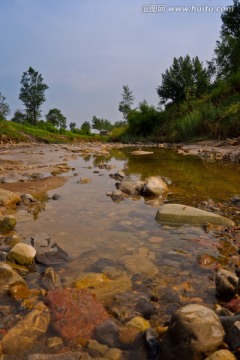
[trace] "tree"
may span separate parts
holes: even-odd
[[[236,72],[240,70],[240,4],[239,0],[233,0],[233,6],[229,6],[222,14],[221,18],[222,20],[222,25],[220,35],[220,41],[217,41],[215,51],[215,58],[210,63],[210,67],[214,69],[216,73],[218,78],[223,78],[227,77]]]
[[[66,129],[66,117],[62,114],[60,110],[56,108],[52,108],[54,109],[50,109],[47,115],[45,115],[46,120],[52,124],[56,127],[64,129]]]
[[[69,127],[71,132],[72,131],[76,129],[76,123],[74,122],[70,122]]]
[[[28,121],[34,125],[36,125],[39,116],[41,112],[40,107],[45,101],[45,92],[49,87],[43,82],[43,78],[41,74],[40,74],[31,67],[29,67],[28,71],[24,72],[22,76],[21,82],[20,82],[22,86],[20,90],[19,99],[24,103],[26,110],[27,117]]]
[[[17,123],[22,124],[26,121],[26,116],[22,111],[18,110],[16,110],[12,119],[10,120]]]
[[[147,135],[152,133],[154,129],[158,124],[159,120],[159,112],[152,106],[148,105],[146,100],[143,101],[139,103],[139,108],[137,109],[131,110],[128,115],[129,132],[136,135],[143,135],[141,136]]]
[[[101,118],[103,119],[97,118],[94,114],[92,121],[92,128],[98,130],[110,130],[114,127],[113,126],[109,120],[105,119]]]
[[[126,121],[129,113],[134,102],[134,97],[131,90],[130,92],[130,90],[128,85],[124,85],[123,88],[123,93],[121,94],[122,98],[122,101],[119,102],[119,111],[123,113],[123,119]]]
[[[80,132],[81,130],[81,134],[86,135],[90,135],[91,133],[91,127],[90,122],[86,121],[81,125]]]
[[[196,98],[200,96],[206,92],[209,87],[210,83],[210,77],[208,71],[203,66],[198,57],[196,57],[191,60],[188,54],[185,58],[181,57],[173,59],[173,63],[171,67],[165,71],[165,74],[162,74],[162,85],[157,88],[157,92],[160,98],[160,104],[173,103],[178,104],[186,100],[191,100]]]
[[[4,97],[0,91],[0,120],[6,120],[6,116],[10,113],[10,109],[8,104],[4,101],[6,100],[5,95]]]

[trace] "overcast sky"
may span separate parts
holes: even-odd
[[[0,62],[0,89],[11,109],[11,117],[16,109],[24,109],[23,104],[18,100],[21,76],[30,66],[41,73],[49,88],[46,92],[46,101],[42,106],[42,115],[46,114],[50,108],[59,108],[67,118],[67,123],[74,121],[79,126],[85,121],[91,121],[93,116],[106,118],[112,122],[122,119],[122,115],[118,110],[118,104],[121,99],[122,86],[127,83],[135,96],[135,106],[145,98],[150,105],[158,106],[157,86],[161,84],[161,74],[171,66],[174,57],[184,56],[188,54],[192,57],[198,56],[204,63],[212,58],[221,27],[221,14],[219,6],[232,5],[232,0],[163,0],[156,1],[128,0],[0,0],[1,45]],[[170,6],[191,6],[191,11],[172,12]],[[165,5],[165,12],[160,5]]]

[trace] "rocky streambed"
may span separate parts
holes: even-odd
[[[1,242],[0,281],[0,346],[2,359],[46,360],[91,359],[167,359],[179,360],[192,359],[239,359],[240,284],[239,280],[240,198],[235,187],[227,188],[229,198],[215,201],[203,196],[201,191],[196,195],[198,187],[192,188],[192,201],[189,192],[185,199],[174,176],[161,176],[154,159],[148,157],[155,153],[155,149],[133,150],[125,149],[125,155],[115,144],[85,144],[76,145],[43,145],[35,144],[7,146],[0,149],[1,180],[0,189],[1,218],[0,223]],[[180,157],[174,158],[170,154],[170,161],[177,173],[177,163],[181,164]],[[150,176],[146,176],[146,167],[152,162]],[[143,165],[141,176],[137,176],[140,161]],[[196,198],[202,200],[195,205]]]

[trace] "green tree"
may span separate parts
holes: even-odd
[[[90,122],[86,121],[81,125],[80,132],[81,130],[81,134],[86,135],[90,135],[91,133],[91,127]]]
[[[26,111],[28,121],[34,125],[36,125],[39,116],[41,112],[40,107],[45,101],[45,92],[49,87],[43,82],[43,78],[41,74],[40,74],[31,67],[29,67],[28,71],[24,72],[22,76],[21,82],[20,82],[22,86],[20,90],[19,99],[24,103]]]
[[[121,95],[122,96],[122,100],[119,103],[119,111],[123,113],[123,118],[125,122],[129,113],[134,102],[134,98],[132,90],[131,92],[128,85],[124,85],[123,87],[123,91]]]
[[[47,115],[45,115],[46,120],[52,124],[56,127],[63,129],[66,129],[66,117],[62,114],[60,110],[56,108],[52,108],[54,109],[50,109]]]
[[[191,59],[188,54],[185,58],[181,57],[173,59],[173,63],[171,67],[165,71],[162,75],[162,85],[157,88],[157,92],[160,98],[160,104],[162,105],[170,102],[171,103],[178,104],[184,101],[194,99],[200,96],[206,92],[210,85],[210,79],[209,72],[203,66],[198,57]]]
[[[142,136],[151,134],[156,126],[158,125],[159,119],[159,112],[152,106],[148,105],[146,100],[143,101],[139,103],[139,108],[137,109],[131,110],[128,115],[129,132],[132,134],[138,135],[142,135]]]
[[[17,123],[22,124],[26,121],[26,116],[22,111],[18,110],[16,110],[12,119],[10,120]]]
[[[74,122],[70,122],[69,127],[71,132],[72,131],[76,129],[76,123]]]
[[[110,130],[114,127],[113,126],[109,120],[105,119],[101,118],[103,119],[97,118],[94,114],[92,121],[92,128],[98,130]]]
[[[214,69],[216,73],[218,78],[223,78],[227,77],[236,72],[240,70],[240,4],[239,0],[233,0],[233,5],[228,7],[222,14],[221,18],[222,20],[222,25],[220,35],[220,40],[216,44],[215,53],[215,57],[209,65]]]
[[[0,92],[0,120],[6,120],[6,116],[10,113],[10,109],[8,104],[7,104],[5,100],[6,100],[5,96]]]

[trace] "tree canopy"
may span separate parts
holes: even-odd
[[[91,133],[91,126],[90,122],[86,121],[81,125],[81,129],[80,127],[81,134],[86,135],[90,135]]]
[[[173,103],[178,104],[186,100],[194,99],[202,95],[208,88],[210,84],[209,74],[207,70],[203,66],[198,57],[191,59],[188,54],[187,56],[178,58],[174,57],[172,66],[168,69],[162,75],[162,85],[157,88],[157,92],[160,98],[160,104]]]
[[[52,108],[54,109],[50,109],[47,115],[45,116],[47,121],[54,125],[54,126],[59,128],[66,129],[66,117],[62,114],[60,110],[56,108]]]
[[[24,103],[27,117],[28,120],[31,124],[36,125],[39,116],[41,112],[40,107],[45,101],[45,92],[48,88],[48,85],[43,82],[43,78],[41,74],[40,74],[31,67],[29,67],[28,71],[24,72],[20,83],[22,85],[20,90],[19,99]]]
[[[0,92],[0,120],[6,120],[6,116],[10,113],[10,108],[8,104],[7,104],[5,100],[6,100],[5,96]]]
[[[92,128],[96,130],[111,130],[113,126],[109,120],[105,119],[101,118],[103,119],[97,118],[94,114],[92,121]]]
[[[122,99],[119,103],[119,111],[123,113],[123,119],[126,121],[129,113],[134,102],[134,98],[132,90],[131,92],[128,85],[124,85],[123,87],[123,91],[121,95],[122,97]]]
[[[222,25],[220,35],[220,40],[216,42],[215,54],[216,56],[210,64],[216,72],[218,78],[222,78],[227,77],[236,72],[240,70],[240,4],[239,0],[233,0],[233,5],[228,7],[222,14],[221,18],[222,20]]]

